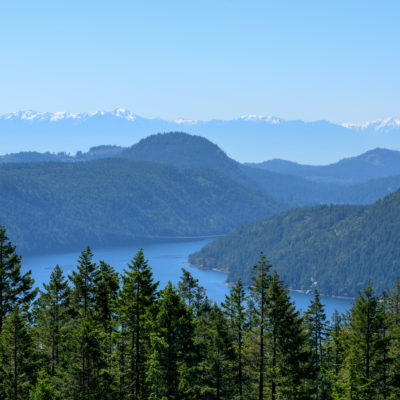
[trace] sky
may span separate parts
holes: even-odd
[[[124,107],[141,116],[171,119],[230,119],[247,114],[272,115],[288,119],[316,120],[325,119],[335,122],[360,122],[391,117],[400,118],[400,26],[399,22],[400,4],[399,0],[371,1],[313,1],[309,0],[241,1],[230,0],[140,1],[63,1],[5,1],[0,1],[0,114],[23,110],[85,112]]]

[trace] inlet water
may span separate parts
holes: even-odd
[[[226,274],[218,272],[193,268],[186,265],[189,254],[198,250],[213,239],[203,239],[201,240],[145,241],[134,243],[130,246],[113,248],[92,249],[95,262],[102,260],[114,267],[116,271],[122,273],[139,249],[143,248],[145,258],[149,260],[149,264],[152,268],[154,280],[161,282],[158,288],[162,288],[170,281],[176,285],[180,279],[182,267],[188,269],[195,278],[199,279],[199,284],[207,290],[208,297],[218,303],[224,300],[230,289],[225,283]],[[35,284],[41,288],[49,281],[50,275],[56,264],[62,268],[65,276],[69,275],[76,269],[80,252],[65,253],[44,255],[31,257],[24,257],[22,261],[22,269],[26,271],[31,268]],[[320,299],[325,305],[326,315],[330,319],[335,309],[341,312],[346,312],[351,306],[351,300],[323,297]],[[290,294],[298,309],[306,310],[312,298],[312,294],[297,293],[292,291]]]

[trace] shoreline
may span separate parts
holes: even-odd
[[[184,263],[190,267],[199,269],[204,270],[206,270],[228,274],[228,271],[225,270],[221,268],[206,268],[198,267],[188,262]],[[327,295],[322,293],[319,293],[321,297],[331,298],[343,300],[353,300],[356,298],[351,296]],[[306,289],[308,290],[300,289],[289,288],[291,287],[288,288],[289,292],[293,292],[308,295],[308,294],[312,295],[313,293],[313,289]],[[231,287],[233,286],[235,282],[228,281],[224,281],[224,285]],[[247,288],[250,286],[244,286]]]

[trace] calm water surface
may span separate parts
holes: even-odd
[[[146,258],[153,270],[154,279],[160,281],[160,288],[164,287],[169,280],[174,284],[178,283],[182,268],[188,269],[194,277],[199,279],[199,284],[206,288],[208,297],[219,303],[224,300],[225,296],[229,291],[229,287],[225,284],[226,274],[220,272],[200,270],[186,265],[189,254],[193,253],[201,248],[212,239],[203,239],[199,240],[157,241],[146,241],[135,243],[128,247],[92,249],[95,261],[103,260],[115,268],[120,273],[133,258],[138,250],[142,247]],[[22,267],[24,271],[31,269],[36,284],[41,288],[43,283],[47,283],[54,267],[57,263],[63,270],[66,277],[76,268],[80,252],[65,253],[28,257],[24,257],[22,261]],[[325,306],[327,316],[329,319],[336,308],[340,312],[346,312],[351,306],[351,300],[323,297],[322,300]],[[299,309],[306,310],[313,295],[308,295],[291,291],[291,296]]]

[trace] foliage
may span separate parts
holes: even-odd
[[[322,293],[328,295],[354,296],[372,280],[377,291],[382,291],[391,285],[399,273],[400,248],[397,239],[400,235],[400,190],[370,206],[321,206],[291,210],[270,218],[238,227],[227,235],[214,241],[189,257],[189,262],[198,267],[209,269],[213,268],[222,269],[229,273],[228,280],[232,282],[241,277],[246,285],[251,282],[251,267],[257,260],[257,255],[261,250],[268,256],[285,282],[293,289],[312,290],[316,288]]]

